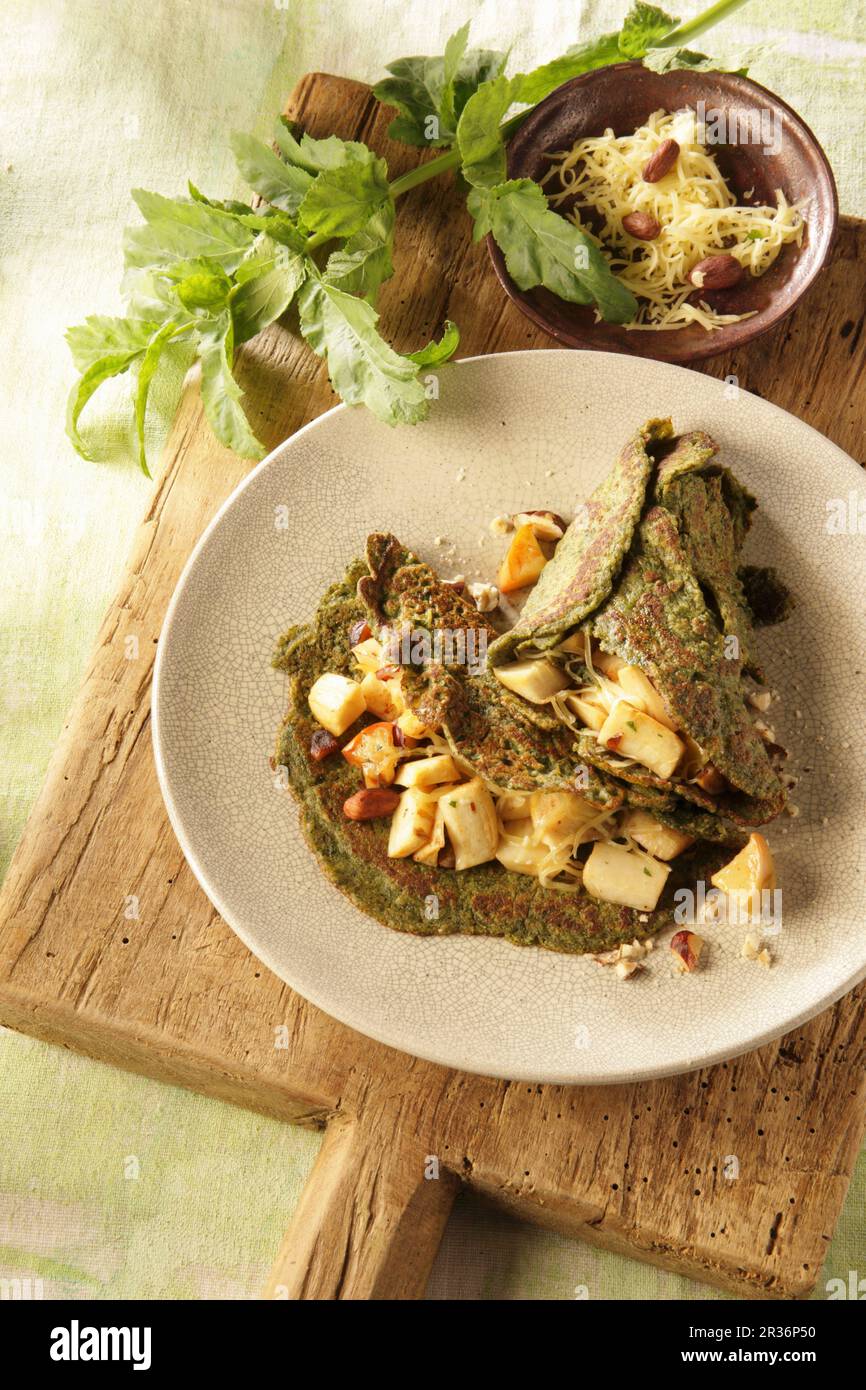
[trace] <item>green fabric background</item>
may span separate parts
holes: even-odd
[[[0,381],[2,595],[0,608],[0,870],[6,869],[151,487],[130,461],[124,386],[97,399],[86,418],[103,463],[87,464],[74,455],[63,435],[64,400],[73,376],[62,331],[89,313],[118,311],[122,227],[131,217],[129,189],[138,184],[168,193],[182,191],[187,174],[204,190],[221,195],[236,186],[225,135],[234,128],[265,132],[296,79],[312,67],[373,80],[388,57],[441,50],[447,34],[472,16],[474,41],[513,48],[513,69],[547,58],[577,40],[617,26],[628,3],[445,0],[200,0],[5,0],[0,21],[0,320],[4,334]],[[254,1297],[259,1289],[318,1146],[317,1137],[0,1030],[0,1277],[41,1278],[45,1297]],[[800,110],[824,144],[837,174],[843,211],[866,216],[862,139],[866,53],[865,6],[836,0],[754,0],[700,43],[722,60],[756,45],[750,72]],[[490,1215],[465,1198],[449,1226],[430,1288],[430,1297],[572,1298],[585,1285],[591,1297],[707,1298],[719,1296],[702,1286]],[[846,1276],[862,1256],[866,1164],[862,1160],[817,1293],[830,1276]],[[149,443],[158,449],[179,383],[163,381]],[[672,7],[686,18],[701,7],[690,0]]]

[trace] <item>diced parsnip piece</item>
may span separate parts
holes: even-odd
[[[548,846],[533,843],[533,825],[530,818],[508,823],[509,836],[519,836],[519,839],[501,837],[496,852],[496,858],[507,869],[513,872],[531,875],[537,875],[542,864],[549,854]]]
[[[558,644],[558,649],[565,652],[583,655],[585,651],[585,643],[586,639],[584,631],[578,630]]]
[[[618,671],[616,678],[619,684],[636,706],[665,727],[675,732],[677,727],[667,711],[660,695],[644,672],[639,667],[626,665]]]
[[[567,688],[571,683],[569,677],[551,662],[546,659],[528,659],[502,665],[494,668],[495,674],[502,684],[511,691],[534,703],[543,703],[551,696]]]
[[[400,683],[397,679],[386,681],[380,680],[375,674],[367,673],[361,682],[361,686],[367,710],[374,714],[381,720],[395,721],[404,709]]]
[[[668,862],[677,856],[694,843],[695,838],[660,823],[647,810],[635,808],[628,811],[619,822],[622,833],[630,835],[640,846],[657,859]]]
[[[497,577],[497,584],[501,592],[508,593],[535,583],[547,562],[547,558],[540,546],[533,527],[529,523],[518,527],[513,536],[506,554],[500,566]]]
[[[613,709],[598,732],[598,739],[606,747],[624,756],[634,759],[647,767],[659,777],[665,779],[671,778],[684,751],[684,743],[673,732],[625,701],[620,701]]]
[[[740,910],[750,916],[759,914],[762,906],[761,895],[763,890],[774,890],[776,886],[776,876],[774,860],[768,844],[762,834],[756,832],[751,834],[747,843],[732,860],[711,878],[712,885],[732,898]]]
[[[455,868],[459,871],[486,862],[495,857],[499,840],[499,826],[492,797],[479,777],[456,787],[439,801],[446,830],[455,854]]]
[[[592,806],[576,792],[566,791],[538,791],[531,795],[531,817],[536,840],[543,843],[549,848],[557,847],[567,840],[572,840],[579,831],[598,815],[598,809]]]
[[[438,858],[445,846],[445,826],[440,802],[434,798],[430,798],[435,800],[436,810],[433,827],[428,843],[414,853],[413,857],[416,862],[432,867],[438,867]]]
[[[376,638],[370,637],[359,643],[350,650],[364,673],[374,674],[385,665],[385,657],[382,645]]]
[[[600,730],[607,717],[607,709],[601,700],[593,696],[570,695],[565,696],[565,704],[580,720],[583,725],[595,731]]]
[[[396,778],[398,784],[408,787],[418,787],[427,788],[437,784],[458,781],[460,777],[460,771],[449,754],[441,754],[428,757],[417,758],[403,763]]]
[[[501,820],[506,823],[530,817],[530,796],[517,793],[508,793],[499,797],[496,804],[498,814]]]
[[[583,873],[583,887],[593,897],[645,912],[655,909],[670,871],[668,866],[630,850],[626,847],[609,841],[603,841],[595,844],[584,866]]]
[[[616,679],[619,672],[626,664],[620,657],[606,652],[596,645],[592,650],[592,662],[594,667],[612,680]]]
[[[419,787],[406,788],[402,794],[398,805],[392,816],[388,849],[388,857],[401,858],[413,854],[429,843],[432,835],[438,806],[438,800],[430,796]]]
[[[328,672],[322,675],[315,681],[309,692],[308,701],[311,712],[320,724],[335,737],[342,735],[365,711],[366,707],[363,693],[359,684],[340,674]]]
[[[411,710],[407,709],[398,717],[396,722],[403,733],[411,738],[420,739],[428,736],[432,731],[423,724]]]

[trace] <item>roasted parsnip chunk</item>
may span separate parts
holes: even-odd
[[[594,845],[583,869],[583,885],[588,893],[596,898],[647,912],[655,909],[670,871],[669,867],[614,842],[602,841]]]
[[[575,838],[578,832],[598,815],[598,809],[592,806],[576,792],[564,791],[538,791],[531,795],[531,817],[535,839],[549,848],[553,848]]]
[[[381,680],[375,674],[367,672],[361,682],[361,688],[367,709],[381,720],[395,721],[404,710],[404,704],[399,679]]]
[[[676,732],[676,725],[669,715],[659,694],[645,673],[638,667],[625,665],[617,672],[617,681],[629,697],[630,702],[668,729]]]
[[[776,884],[775,865],[771,851],[763,835],[756,832],[751,834],[747,843],[731,861],[714,875],[711,880],[713,885],[732,899],[742,915],[757,916],[761,913],[763,890],[775,890]]]
[[[359,684],[340,674],[328,672],[320,676],[314,683],[309,692],[308,701],[311,712],[320,724],[337,738],[341,735],[365,712],[366,707],[363,693]]]
[[[408,787],[419,787],[426,788],[438,784],[459,781],[460,772],[449,753],[427,757],[417,758],[403,763],[396,778],[398,784]]]
[[[593,695],[568,694],[564,698],[566,706],[578,717],[584,726],[596,732],[601,729],[607,717],[607,708],[600,699]]]
[[[553,695],[567,688],[571,683],[567,675],[547,659],[529,659],[502,665],[494,668],[495,674],[502,684],[508,689],[533,703],[543,703]]]
[[[496,853],[496,858],[507,870],[528,875],[537,875],[543,863],[550,853],[546,845],[532,843],[533,825],[531,819],[527,818],[519,821],[509,822],[507,828],[510,836],[520,838],[501,838]]]
[[[617,703],[598,733],[599,741],[607,748],[641,763],[664,780],[671,779],[684,751],[684,744],[673,732],[625,701]]]
[[[662,824],[654,818],[650,812],[639,808],[633,808],[626,812],[619,823],[621,831],[633,839],[645,850],[656,858],[665,862],[670,861],[694,843],[693,837]]]
[[[480,777],[452,789],[441,797],[439,802],[445,827],[455,855],[455,868],[460,871],[488,861],[495,857],[499,840],[499,826],[493,800]]]
[[[415,853],[430,841],[433,832],[438,804],[437,798],[429,796],[421,787],[410,786],[402,794],[398,805],[392,817],[388,848],[388,855],[392,858],[406,857]]]

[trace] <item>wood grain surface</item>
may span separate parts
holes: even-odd
[[[217,445],[203,418],[195,381],[188,383],[150,504],[0,897],[0,1021],[61,1045],[294,1122],[327,1128],[326,1138],[267,1287],[270,1298],[420,1298],[453,1198],[462,1181],[517,1216],[749,1296],[805,1297],[817,1279],[865,1126],[866,986],[778,1044],[702,1072],[642,1085],[580,1089],[509,1083],[450,1072],[368,1041],[306,1004],[256,961],[213,910],[183,859],[163,809],[152,760],[149,721],[152,663],[166,606],[188,554],[205,525],[250,467]],[[811,296],[774,334],[706,367],[804,418],[856,457],[862,447],[866,225],[843,219],[834,257]],[[552,345],[501,294],[483,247],[470,244],[468,219],[452,180],[441,179],[401,199],[395,276],[381,294],[382,327],[399,349],[416,349],[451,316],[462,329],[461,355]],[[271,447],[334,403],[324,368],[296,337],[291,322],[270,328],[242,351],[246,403],[259,436]],[[395,174],[414,157],[386,140],[386,117],[364,86],[315,73],[299,83],[288,108],[313,133],[362,138],[386,155]],[[138,637],[138,659],[127,660],[127,636]],[[274,1045],[282,1025],[288,1046]]]

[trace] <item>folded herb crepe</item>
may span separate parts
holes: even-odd
[[[391,535],[374,534],[366,552],[325,595],[312,622],[291,628],[279,642],[275,663],[291,675],[289,709],[277,737],[276,762],[286,767],[308,840],[331,878],[365,911],[394,928],[425,934],[480,933],[573,952],[597,951],[652,934],[671,920],[676,888],[709,878],[745,839],[737,823],[759,823],[779,811],[784,795],[763,741],[745,710],[743,672],[758,675],[753,628],[760,598],[775,618],[785,610],[784,590],[772,574],[753,569],[744,577],[738,560],[755,502],[727,471],[714,465],[715,445],[700,431],[674,439],[670,421],[653,420],[628,443],[612,473],[579,510],[512,630],[501,636],[474,604]],[[685,775],[663,778],[598,741],[594,732],[562,717],[562,704],[526,700],[503,684],[502,675],[516,661],[541,661],[574,685],[593,678],[593,645],[649,676],[675,725],[716,769],[725,791],[714,796]],[[648,911],[587,892],[580,871],[587,848],[606,838],[620,848],[628,827],[648,812],[657,831],[676,845],[661,864],[644,854],[663,884]],[[461,789],[473,792],[472,812],[487,798],[495,827],[493,846],[449,872]],[[325,675],[340,679],[344,707],[324,757],[318,684]],[[364,675],[374,715],[357,707],[359,663],[389,637],[387,667]],[[401,636],[444,632],[466,636],[451,655],[431,642],[409,655]],[[402,836],[408,812],[429,816],[431,843]],[[361,765],[374,814],[355,817]],[[390,758],[386,768],[355,755],[365,739]],[[436,764],[449,767],[444,788],[421,780]],[[489,643],[489,662],[478,669],[464,655]],[[420,774],[390,791],[395,768]],[[383,723],[378,700],[396,701]],[[375,809],[387,803],[393,822]]]

